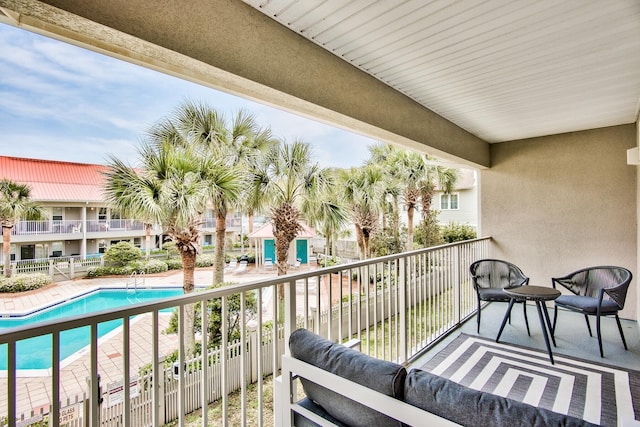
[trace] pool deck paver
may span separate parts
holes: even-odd
[[[43,308],[62,300],[100,288],[126,287],[127,277],[80,279],[58,282],[38,290],[15,294],[0,294],[0,315],[15,313],[24,313]],[[17,413],[29,416],[32,410],[38,412],[41,407],[47,413],[52,392],[51,376],[26,377],[18,375],[16,389]],[[122,328],[118,329],[99,341],[98,350],[98,364],[103,390],[108,383],[122,378]],[[84,349],[84,354],[80,355],[72,362],[60,369],[60,396],[64,407],[67,397],[74,403],[76,394],[80,396],[87,390],[87,378],[90,372],[90,363],[88,351]],[[150,314],[143,314],[131,322],[130,339],[130,358],[131,374],[136,374],[140,366],[150,363],[152,358],[150,354],[152,335]],[[153,287],[182,286],[182,271],[174,271],[163,274],[145,276],[143,287]],[[275,276],[275,271],[263,272],[252,269],[241,275],[227,275],[226,281],[244,283]],[[160,354],[170,354],[177,346],[177,335],[159,333]],[[0,415],[7,413],[7,382],[6,373],[0,373]],[[207,286],[212,282],[213,272],[209,269],[196,269],[195,282],[197,286]],[[171,315],[159,314],[159,331],[166,329]]]

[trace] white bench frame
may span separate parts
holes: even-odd
[[[281,418],[276,415],[276,426],[292,427],[295,412],[322,426],[336,426],[331,423],[299,405],[295,387],[295,380],[299,377],[305,378],[314,383],[329,389],[352,400],[362,404],[408,425],[417,426],[431,425],[436,426],[454,426],[458,425],[448,420],[399,400],[373,390],[287,355],[282,355],[282,375],[276,379],[276,388],[281,391],[276,395],[276,406]]]

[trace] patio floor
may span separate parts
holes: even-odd
[[[555,336],[557,347],[552,347],[553,354],[560,354],[640,371],[640,335],[637,321],[621,319],[628,350],[624,349],[614,318],[602,318],[602,335],[604,358],[600,358],[595,328],[595,317],[589,316],[594,337],[589,336],[584,316],[563,310],[558,312],[558,324]],[[461,333],[492,339],[496,337],[507,307],[507,303],[497,303],[493,302],[484,307],[482,313],[481,333],[477,334],[477,324],[475,315],[463,324],[461,328],[454,332],[413,362],[410,366],[422,366]],[[511,325],[507,323],[500,339],[500,343],[513,344],[542,350],[546,352],[546,348],[535,306],[527,304],[527,312],[531,334],[530,338],[527,334],[521,306],[517,306],[512,310]],[[549,303],[549,314],[553,320],[553,304]]]

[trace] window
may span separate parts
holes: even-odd
[[[99,209],[98,216],[98,220],[101,222],[106,222],[107,218],[107,209],[106,207],[102,207],[100,208]]]
[[[440,210],[456,210],[459,208],[458,203],[458,193],[452,194],[440,194]]]
[[[63,209],[61,208],[52,208],[52,219],[54,222],[58,222],[58,223],[63,220]]]

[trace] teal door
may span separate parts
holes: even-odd
[[[307,241],[305,240],[297,240],[296,243],[296,259],[299,259],[301,263],[307,263],[308,259],[307,258]]]
[[[274,263],[275,264],[277,260],[276,261],[275,250],[275,244],[273,239],[268,239],[264,240],[264,257],[265,259],[270,258]]]

